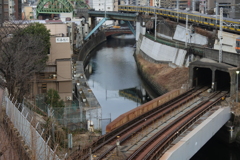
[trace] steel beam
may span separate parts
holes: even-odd
[[[128,25],[134,36],[136,37],[136,30],[135,32],[134,28],[130,22],[131,21],[125,21]]]
[[[98,26],[94,26],[96,27],[83,39],[86,40],[100,27],[107,19],[108,21],[108,18],[104,18],[96,25]]]

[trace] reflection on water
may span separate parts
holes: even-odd
[[[112,120],[116,118],[120,115],[140,105],[139,101],[141,94],[145,96],[141,81],[137,73],[137,69],[135,63],[135,61],[133,57],[135,40],[133,39],[111,39],[104,43],[103,43],[98,47],[91,53],[93,56],[90,61],[92,73],[89,77],[88,83],[102,107],[102,121],[103,135],[105,132],[105,126],[109,123],[110,119]],[[190,160],[240,160],[240,152],[239,148],[235,147],[228,147],[217,140],[212,139]]]
[[[141,103],[142,101],[142,100],[137,93],[138,92],[136,88],[131,88],[129,89],[119,90],[119,95],[126,98],[134,101],[138,103]]]
[[[111,38],[96,48],[91,54],[92,56],[89,63],[92,65],[92,74],[89,76],[88,81],[89,86],[92,90],[100,104],[102,108],[102,119],[112,118],[110,119],[113,120],[122,114],[140,105],[139,95],[136,88],[141,88],[141,81],[139,76],[138,76],[136,64],[133,56],[135,40],[133,39],[119,39]],[[103,133],[105,133],[105,129],[106,121],[102,121]]]

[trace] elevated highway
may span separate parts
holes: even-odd
[[[205,134],[210,136],[204,136],[191,133],[193,138],[186,143],[189,145],[182,145],[185,150],[191,150],[192,145],[196,145],[195,152],[191,152],[191,156],[207,142],[230,118],[230,110],[228,107],[223,109],[213,107],[217,105],[227,96],[228,92],[219,92],[209,93],[205,91],[209,88],[207,87],[203,87],[196,89],[191,89],[181,94],[179,91],[175,91],[169,94],[162,96],[146,104],[124,114],[109,124],[107,128],[109,132],[103,136],[86,148],[71,155],[71,159],[101,159],[110,159],[114,158],[131,160],[129,159],[158,159],[165,155],[173,142],[180,136],[181,137],[187,130],[190,126],[194,126],[196,122],[204,116],[206,120],[211,122],[211,124],[204,121],[207,130]],[[171,152],[166,156],[173,157],[179,156],[179,153],[175,154]],[[179,160],[185,159],[183,154]],[[204,124],[200,128],[205,129]],[[209,125],[214,127],[210,130]],[[207,118],[214,119],[213,122]],[[179,147],[181,151],[183,147]],[[189,158],[189,154],[185,155]],[[92,150],[89,152],[89,147]]]

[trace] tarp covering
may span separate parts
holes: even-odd
[[[186,51],[182,49],[180,49],[173,47],[161,44],[153,41],[145,37],[143,37],[143,38],[140,49],[146,54],[150,57],[157,61],[167,61],[175,64],[178,66],[183,66],[184,64],[184,60],[186,55]]]
[[[174,35],[173,39],[176,40],[184,42],[186,42],[186,37],[188,43],[192,43],[201,45],[205,45],[209,42],[208,41],[207,37],[204,36],[200,34],[196,33],[191,33],[190,35],[190,31],[189,29],[187,33],[186,30],[186,28],[182,26],[178,25],[177,24],[176,30],[174,34]],[[191,39],[190,37],[191,35]]]

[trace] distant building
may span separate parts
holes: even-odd
[[[114,11],[114,4],[116,3],[115,0],[89,0],[88,3],[91,9],[92,8],[96,10],[94,11]],[[111,20],[107,21],[106,20],[105,25],[112,25],[113,23],[113,21]],[[103,18],[97,18],[97,21],[99,21]]]
[[[235,4],[240,4],[240,0],[216,0],[216,1],[218,4],[218,13],[220,13],[220,8],[223,8],[223,16],[226,17],[230,18],[239,19],[240,17],[240,6]],[[207,11],[213,11],[211,10],[215,11],[217,9],[215,9],[216,7],[216,3],[209,1],[207,1]]]
[[[127,4],[132,5],[136,5],[149,6],[152,0],[120,0],[120,4],[126,4],[129,5]]]
[[[36,75],[35,81],[33,83],[33,91],[34,95],[46,93],[48,89],[53,89],[57,90],[62,100],[71,100],[72,92],[72,64],[71,59],[73,52],[71,46],[70,39],[67,35],[67,24],[61,23],[61,21],[56,21],[55,19],[54,23],[50,23],[53,21],[48,21],[45,25],[47,29],[49,29],[52,36],[50,37],[51,46],[48,57],[49,57],[46,68],[42,71]]]
[[[0,0],[0,22],[1,26],[3,24],[5,20],[10,20],[15,19],[15,11],[14,7],[15,5],[15,1],[11,0]]]
[[[167,8],[176,9],[177,7],[177,1],[175,0],[158,0],[160,1],[156,1],[159,7]],[[190,5],[191,1],[189,0],[179,0],[179,9],[186,10],[184,9],[190,8]]]
[[[31,6],[24,6],[24,9],[22,15],[23,15],[22,19],[29,20],[35,19],[34,18],[34,14],[33,7]]]

